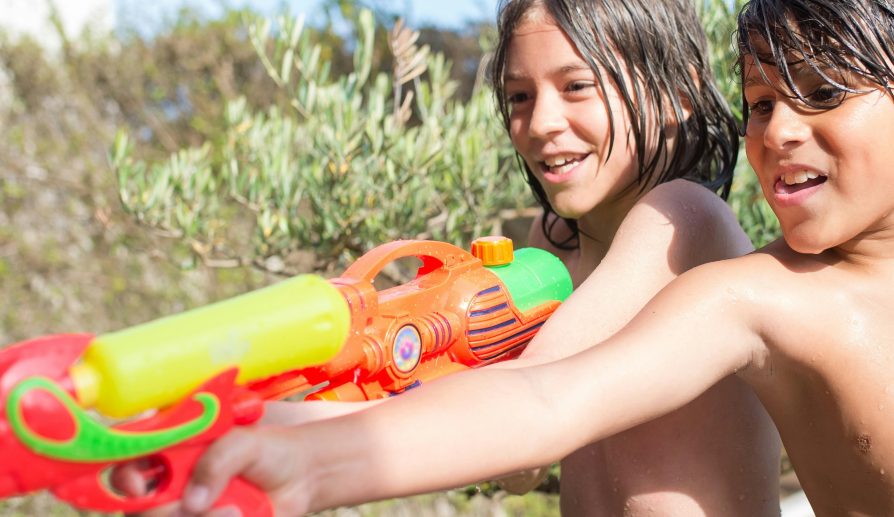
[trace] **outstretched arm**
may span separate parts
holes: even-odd
[[[294,426],[308,423],[314,421],[329,419],[345,415],[375,406],[389,399],[376,399],[367,401],[347,402],[317,401],[304,401],[300,402],[280,401],[266,402],[263,418],[260,423],[267,425]]]
[[[748,366],[753,357],[763,353],[763,344],[752,323],[756,309],[729,278],[737,268],[731,262],[706,265],[686,274],[662,291],[628,326],[605,343],[564,360],[528,368],[475,370],[444,378],[367,411],[293,428],[260,428],[232,433],[215,444],[197,465],[193,488],[183,501],[194,512],[204,511],[232,475],[240,473],[269,492],[276,506],[290,514],[453,487],[550,462],[586,444],[659,416],[686,404],[723,377]]]

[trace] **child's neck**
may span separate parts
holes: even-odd
[[[613,240],[619,228],[633,207],[646,192],[639,192],[639,185],[633,184],[615,198],[606,201],[598,205],[578,219],[578,226],[583,237],[582,242],[582,247],[585,241],[600,243],[607,249]]]
[[[630,211],[643,194],[632,188],[620,196],[610,201],[599,205],[578,220],[579,241],[580,245],[578,261],[578,267],[591,271],[600,263],[607,253],[622,223]]]
[[[894,228],[888,228],[881,230],[864,233],[832,249],[835,255],[844,261],[849,263],[871,265],[885,267],[894,267]]]

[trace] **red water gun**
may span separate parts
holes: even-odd
[[[211,442],[235,426],[255,423],[263,413],[263,402],[298,395],[308,399],[361,400],[393,396],[441,375],[517,356],[550,314],[572,292],[569,273],[555,256],[530,247],[514,251],[508,238],[476,239],[470,252],[448,244],[431,241],[397,241],[377,247],[351,265],[342,276],[329,280],[306,274],[228,300],[105,335],[68,334],[32,339],[0,350],[0,395],[4,408],[0,420],[0,499],[44,489],[78,508],[109,512],[139,512],[179,499],[196,461]],[[236,505],[247,516],[267,517],[273,513],[265,494],[238,477],[232,481],[216,506]],[[108,480],[115,467],[138,460],[153,490],[138,498],[118,492]],[[385,265],[410,256],[422,261],[413,281],[377,292],[372,282]]]

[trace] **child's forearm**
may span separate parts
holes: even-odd
[[[525,372],[495,370],[460,374],[431,383],[418,395],[410,392],[379,407],[351,416],[308,425],[295,435],[307,452],[313,510],[444,489],[495,477],[506,472],[548,463],[558,454],[572,450],[572,444],[563,445],[561,452],[554,447],[559,436],[551,433],[553,422],[549,400],[536,393]],[[338,445],[314,448],[313,442]],[[475,415],[469,419],[450,415]],[[513,426],[504,425],[511,419]]]
[[[370,401],[350,402],[308,401],[299,402],[277,401],[267,402],[261,423],[267,425],[274,425],[291,426],[305,424],[311,422],[333,418],[353,413],[375,406],[388,399],[379,399]]]

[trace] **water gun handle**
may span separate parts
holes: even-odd
[[[137,513],[180,500],[197,462],[209,445],[236,425],[248,425],[260,418],[263,408],[261,399],[235,384],[238,369],[231,368],[208,380],[174,405],[134,420],[111,425],[97,419],[75,402],[69,370],[71,364],[84,354],[93,339],[89,334],[48,336],[21,343],[0,352],[0,399],[4,404],[0,419],[0,498],[47,488],[59,498],[79,508],[107,512]],[[234,505],[251,517],[273,517],[272,506],[263,492],[242,480],[235,480],[227,489],[219,505]],[[116,467],[141,458],[145,460],[145,467],[138,461],[133,465],[146,482],[147,493],[137,496],[123,493],[114,486],[110,477]]]
[[[100,511],[134,513],[141,512],[180,500],[195,464],[207,448],[207,444],[179,448],[157,454],[153,459],[168,474],[151,492],[142,497],[122,496],[110,491],[103,480],[103,475],[79,477],[53,488],[54,495],[79,507],[85,507]],[[244,517],[273,517],[274,513],[272,505],[264,492],[242,478],[238,477],[232,479],[227,487],[215,504],[214,508],[233,506],[238,507]],[[155,477],[149,474],[144,476],[147,481]]]
[[[252,484],[239,477],[232,479],[225,491],[214,506],[214,508],[220,508],[228,506],[235,506],[239,508],[244,517],[274,517],[273,507],[265,493]]]
[[[445,266],[451,266],[456,263],[477,260],[471,253],[444,242],[430,241],[418,241],[409,246],[407,241],[394,241],[387,244],[379,246],[362,256],[343,272],[340,278],[362,281],[371,283],[381,270],[388,264],[399,259],[409,257],[416,257],[422,260],[422,264],[416,276],[421,276]]]
[[[243,517],[273,517],[274,513],[272,505],[265,492],[241,477],[233,477],[212,508],[221,508],[229,506],[235,506],[239,509]],[[173,476],[168,486],[171,499],[180,500],[197,461],[204,453],[208,446],[204,444],[199,446],[171,450],[167,455],[166,460],[177,466],[172,471]]]

